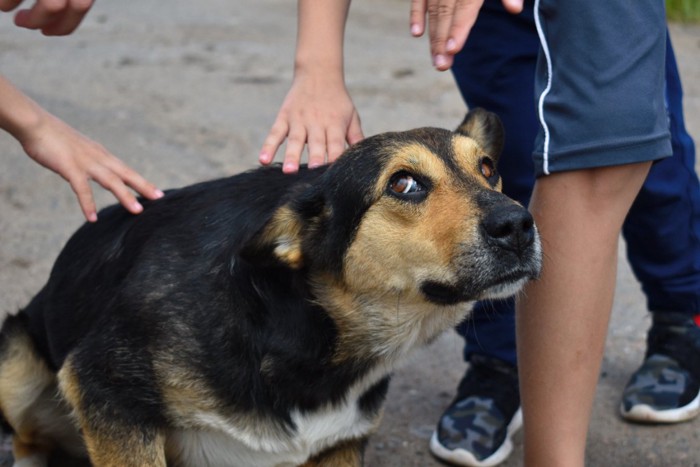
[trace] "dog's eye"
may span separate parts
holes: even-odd
[[[398,194],[405,194],[422,190],[422,188],[418,182],[409,174],[400,174],[393,177],[390,183],[390,187],[392,191]]]
[[[494,183],[497,176],[495,165],[493,160],[488,157],[483,157],[480,161],[480,169],[481,173],[490,183]]]
[[[426,193],[425,187],[412,175],[406,172],[400,172],[393,175],[389,181],[388,190],[390,194],[397,196],[401,198],[416,200],[424,198]]]

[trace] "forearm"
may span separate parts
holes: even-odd
[[[344,68],[343,63],[343,55],[345,25],[350,4],[350,0],[298,0],[298,25],[297,44],[295,60],[295,74],[311,72],[324,74],[329,77],[343,79]]]
[[[283,169],[287,173],[297,171],[304,147],[308,145],[309,161],[308,166],[312,168],[335,160],[345,150],[345,143],[353,144],[363,138],[359,117],[345,86],[343,56],[345,24],[351,0],[298,0],[298,27],[294,74],[292,86],[264,143],[258,158],[263,165],[271,163],[280,145],[287,139]]]
[[[4,77],[0,76],[0,128],[8,132],[20,142],[25,139],[32,129],[38,127],[43,117],[44,112],[38,105],[9,82]]]
[[[96,209],[89,181],[93,180],[113,193],[122,204],[131,212],[135,214],[141,212],[143,208],[128,188],[131,188],[147,198],[154,199],[161,197],[162,193],[152,184],[130,168],[99,144],[84,136],[64,122],[43,109],[0,75],[0,126],[18,140],[27,155],[37,163],[55,172],[68,181],[76,194],[86,219],[94,222],[97,218]]]

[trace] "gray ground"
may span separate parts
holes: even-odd
[[[256,165],[258,149],[290,84],[295,33],[295,2],[288,0],[171,0],[167,2],[144,0],[137,2],[98,2],[78,33],[67,38],[51,39],[12,27],[10,14],[0,15],[0,70],[12,81],[54,113],[103,144],[164,189],[231,174]],[[427,42],[409,37],[407,0],[356,0],[347,31],[346,79],[361,115],[365,134],[423,126],[454,127],[466,111],[449,74],[435,72],[430,67]],[[618,292],[589,436],[588,464],[592,466],[700,466],[700,419],[677,426],[634,426],[622,422],[616,414],[619,395],[629,375],[641,361],[649,318],[644,299],[621,254]],[[39,289],[64,241],[83,221],[70,187],[57,176],[31,162],[8,135],[0,135],[0,313],[14,312]],[[427,442],[436,420],[448,402],[465,366],[460,359],[462,341],[450,332],[397,373],[390,392],[385,419],[368,449],[368,466],[439,466],[427,451]],[[687,123],[692,134],[700,135],[700,26],[671,26],[684,81]],[[521,465],[522,441],[517,436],[515,453],[505,466]],[[101,206],[112,203],[111,197],[100,191],[97,199]]]

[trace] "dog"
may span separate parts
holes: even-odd
[[[0,410],[12,430],[15,465],[44,465],[55,448],[86,458],[95,466],[361,466],[366,441],[378,425],[392,372],[407,356],[465,318],[475,301],[510,296],[539,274],[541,259],[539,235],[528,211],[501,193],[496,163],[503,145],[503,126],[494,114],[475,108],[455,131],[429,128],[375,135],[352,146],[331,166],[286,175],[277,167],[268,167],[167,192],[161,200],[144,201],[145,211],[134,217],[118,205],[102,209],[99,222],[80,227],[59,254],[46,285],[21,312],[6,319],[0,335]]]

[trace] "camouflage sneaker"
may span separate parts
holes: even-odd
[[[494,466],[504,461],[511,453],[513,446],[511,437],[522,426],[517,369],[508,363],[499,360],[473,354],[468,370],[459,385],[456,397],[443,414],[430,441],[430,450],[437,458],[455,465],[483,467]]]
[[[700,324],[696,323],[691,316],[684,313],[654,313],[653,324],[648,333],[646,358],[641,367],[633,374],[624,391],[620,410],[622,417],[630,421],[648,423],[676,423],[689,420],[700,414]]]

